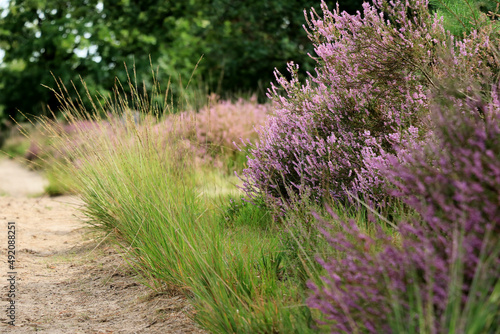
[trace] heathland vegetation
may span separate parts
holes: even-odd
[[[210,95],[201,103],[193,102],[194,94],[159,86],[162,81],[155,70],[143,85],[134,72],[108,94],[95,95],[89,88],[67,88],[61,79],[53,90],[62,119],[40,118],[26,157],[49,173],[49,193],[76,192],[83,198],[88,223],[126,252],[129,263],[152,289],[182,289],[195,307],[195,322],[212,333],[500,333],[500,29],[497,3],[467,0],[458,1],[374,0],[355,15],[320,4],[320,9],[307,11],[305,22],[312,49],[313,70],[301,78],[297,63],[288,63],[288,75],[275,71],[276,80],[268,92],[269,102],[260,105],[257,97],[233,100]],[[73,90],[85,92],[75,100]]]

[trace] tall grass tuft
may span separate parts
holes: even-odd
[[[249,206],[233,211],[228,221],[227,209],[228,195],[207,191],[206,173],[200,173],[196,168],[195,151],[176,135],[179,128],[194,126],[187,117],[171,118],[186,122],[164,122],[170,109],[161,109],[169,103],[156,103],[163,98],[158,90],[149,95],[130,83],[128,96],[119,85],[113,95],[99,100],[91,111],[83,109],[82,104],[68,99],[66,88],[60,84],[56,93],[69,124],[73,129],[70,137],[67,131],[59,132],[51,121],[45,120],[45,129],[54,139],[54,145],[65,157],[55,168],[73,177],[78,191],[86,205],[84,211],[90,224],[117,243],[125,252],[130,265],[144,278],[145,283],[155,289],[176,288],[185,292],[195,307],[195,319],[204,328],[215,333],[313,333],[313,315],[305,304],[306,290],[297,284],[293,271],[285,271],[287,253],[274,221],[264,208]],[[247,219],[256,219],[263,222],[249,223]],[[73,140],[79,137],[78,144]]]

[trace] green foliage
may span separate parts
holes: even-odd
[[[259,0],[255,1],[233,1],[229,4],[226,0],[207,1],[214,9],[206,14],[209,25],[206,30],[202,33],[209,46],[206,53],[206,65],[212,74],[211,83],[216,85],[218,78],[222,77],[221,85],[224,92],[235,86],[244,91],[259,88],[261,95],[268,86],[269,82],[273,80],[272,71],[275,67],[283,69],[287,61],[293,59],[310,72],[313,68],[313,64],[306,53],[313,52],[302,25],[305,23],[303,10],[318,5],[318,0],[309,0],[300,2]]]
[[[90,57],[78,57],[74,50],[78,48],[84,48],[90,45],[88,40],[83,37],[91,33],[92,29],[86,25],[96,14],[75,2],[45,1],[10,1],[7,15],[0,17],[0,48],[5,50],[3,64],[0,68],[0,80],[3,87],[0,96],[0,103],[5,109],[4,114],[19,120],[23,117],[16,111],[21,109],[24,113],[38,115],[46,113],[46,105],[55,106],[55,100],[52,94],[40,85],[53,83],[50,70],[67,82],[75,78],[75,73],[85,76],[92,71],[98,72],[103,69]],[[88,2],[88,6],[96,6],[97,0]]]
[[[457,37],[462,37],[468,34],[473,30],[477,30],[489,24],[491,20],[496,20],[497,18],[496,14],[499,14],[498,6],[500,3],[498,0],[430,0],[430,8],[438,15],[444,17],[444,27]],[[500,28],[499,24],[494,24],[497,30]]]
[[[48,183],[44,190],[47,195],[52,196],[58,196],[68,194],[72,194],[76,193],[76,186],[74,180],[71,175],[67,172],[57,168],[52,167],[48,167],[45,171],[45,176],[48,181]]]
[[[12,131],[5,131],[5,135],[6,137],[3,146],[0,145],[1,148],[0,153],[5,153],[8,157],[13,158],[23,156],[29,148],[30,144],[28,139],[20,133],[10,130]]]
[[[224,227],[231,228],[239,227],[242,228],[248,227],[265,231],[270,229],[274,224],[274,219],[270,211],[263,205],[255,205],[241,199],[225,198],[224,204],[229,200],[229,205],[221,205],[222,213],[220,219]]]

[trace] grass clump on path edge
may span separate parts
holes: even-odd
[[[152,102],[159,99],[152,93],[150,99],[130,84],[130,97],[118,94],[96,107],[92,114],[65,98],[65,87],[58,92],[68,122],[77,126],[81,120],[93,122],[94,126],[78,130],[82,140],[76,145],[62,135],[54,133],[57,143],[66,153],[66,161],[58,163],[53,168],[72,175],[81,196],[86,205],[84,211],[90,224],[118,243],[127,252],[129,264],[140,273],[152,288],[173,287],[184,290],[191,300],[195,309],[195,319],[204,329],[219,333],[301,333],[314,332],[313,318],[305,302],[307,290],[303,281],[299,283],[293,269],[287,270],[287,246],[281,240],[283,236],[266,210],[248,205],[229,216],[231,194],[207,195],[207,182],[196,168],[192,152],[169,134],[171,129],[161,129],[160,115],[169,110],[156,110]],[[146,112],[137,121],[130,109]],[[46,120],[45,127],[50,133],[51,123]],[[113,114],[105,114],[109,110],[113,110]],[[258,220],[246,223],[246,219]]]

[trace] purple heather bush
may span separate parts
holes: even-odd
[[[247,100],[241,98],[234,102],[228,101],[220,101],[218,97],[214,95],[209,98],[209,104],[196,113],[190,111],[168,116],[164,121],[168,126],[158,125],[169,132],[174,132],[176,138],[183,141],[186,147],[190,148],[196,156],[198,163],[213,165],[221,168],[224,161],[230,158],[235,158],[239,147],[247,145],[257,139],[257,134],[255,128],[264,124],[269,116],[271,108],[269,104],[258,104],[255,96]]]
[[[219,101],[216,96],[212,96],[208,107],[202,108],[196,116],[195,137],[203,156],[207,157],[209,156],[226,155],[233,156],[237,149],[237,143],[246,143],[255,142],[257,135],[255,128],[264,124],[268,117],[270,112],[270,105],[258,104],[256,96],[254,96],[248,100],[240,98],[236,102],[226,101]]]
[[[390,322],[396,308],[400,313],[399,323],[414,324],[414,332],[444,333],[455,332],[468,332],[466,328],[472,320],[461,314],[455,321],[450,321],[450,305],[458,305],[461,313],[474,308],[470,306],[484,288],[483,296],[491,293],[492,285],[484,284],[490,279],[497,283],[500,276],[500,255],[498,251],[500,238],[500,89],[496,84],[488,98],[472,89],[469,96],[449,96],[432,108],[434,125],[433,138],[423,147],[404,151],[404,162],[392,157],[389,163],[380,167],[383,173],[393,185],[392,194],[402,199],[421,216],[418,220],[398,223],[398,238],[391,238],[382,234],[377,238],[372,238],[359,230],[354,222],[340,222],[344,232],[332,235],[327,228],[332,225],[323,221],[323,232],[332,248],[346,256],[319,261],[327,272],[321,285],[310,283],[313,293],[308,302],[309,307],[320,309],[324,316],[324,321],[333,333],[351,333],[355,332],[382,333],[394,332]],[[415,300],[421,300],[423,312],[415,312]],[[498,321],[498,314],[493,313],[493,321]],[[433,315],[429,319],[426,311]],[[498,303],[495,312],[499,312]]]
[[[212,96],[208,107],[202,108],[196,116],[196,131],[197,141],[201,143],[234,149],[234,143],[240,140],[249,141],[254,141],[258,138],[254,127],[261,125],[266,121],[269,114],[269,105],[258,104],[256,96],[251,97],[249,100],[239,99],[235,102],[227,101],[219,101],[217,96]]]
[[[291,198],[320,202],[326,197],[344,201],[350,192],[382,204],[384,195],[384,179],[375,166],[383,156],[398,156],[397,145],[420,145],[429,130],[429,108],[428,93],[438,80],[450,73],[474,75],[480,73],[483,67],[488,65],[488,36],[475,32],[463,40],[455,40],[444,30],[442,19],[429,13],[427,0],[376,0],[372,4],[364,3],[362,13],[351,15],[338,9],[332,11],[322,2],[322,18],[312,9],[308,22],[310,39],[314,43],[317,63],[316,70],[302,85],[297,78],[298,66],[289,63],[290,80],[276,72],[276,80],[280,87],[274,85],[267,95],[275,102],[274,115],[259,131],[259,141],[251,150],[247,169],[243,171],[244,190],[250,198],[262,197],[269,204],[285,210]],[[445,64],[440,60],[445,53],[453,60]]]

